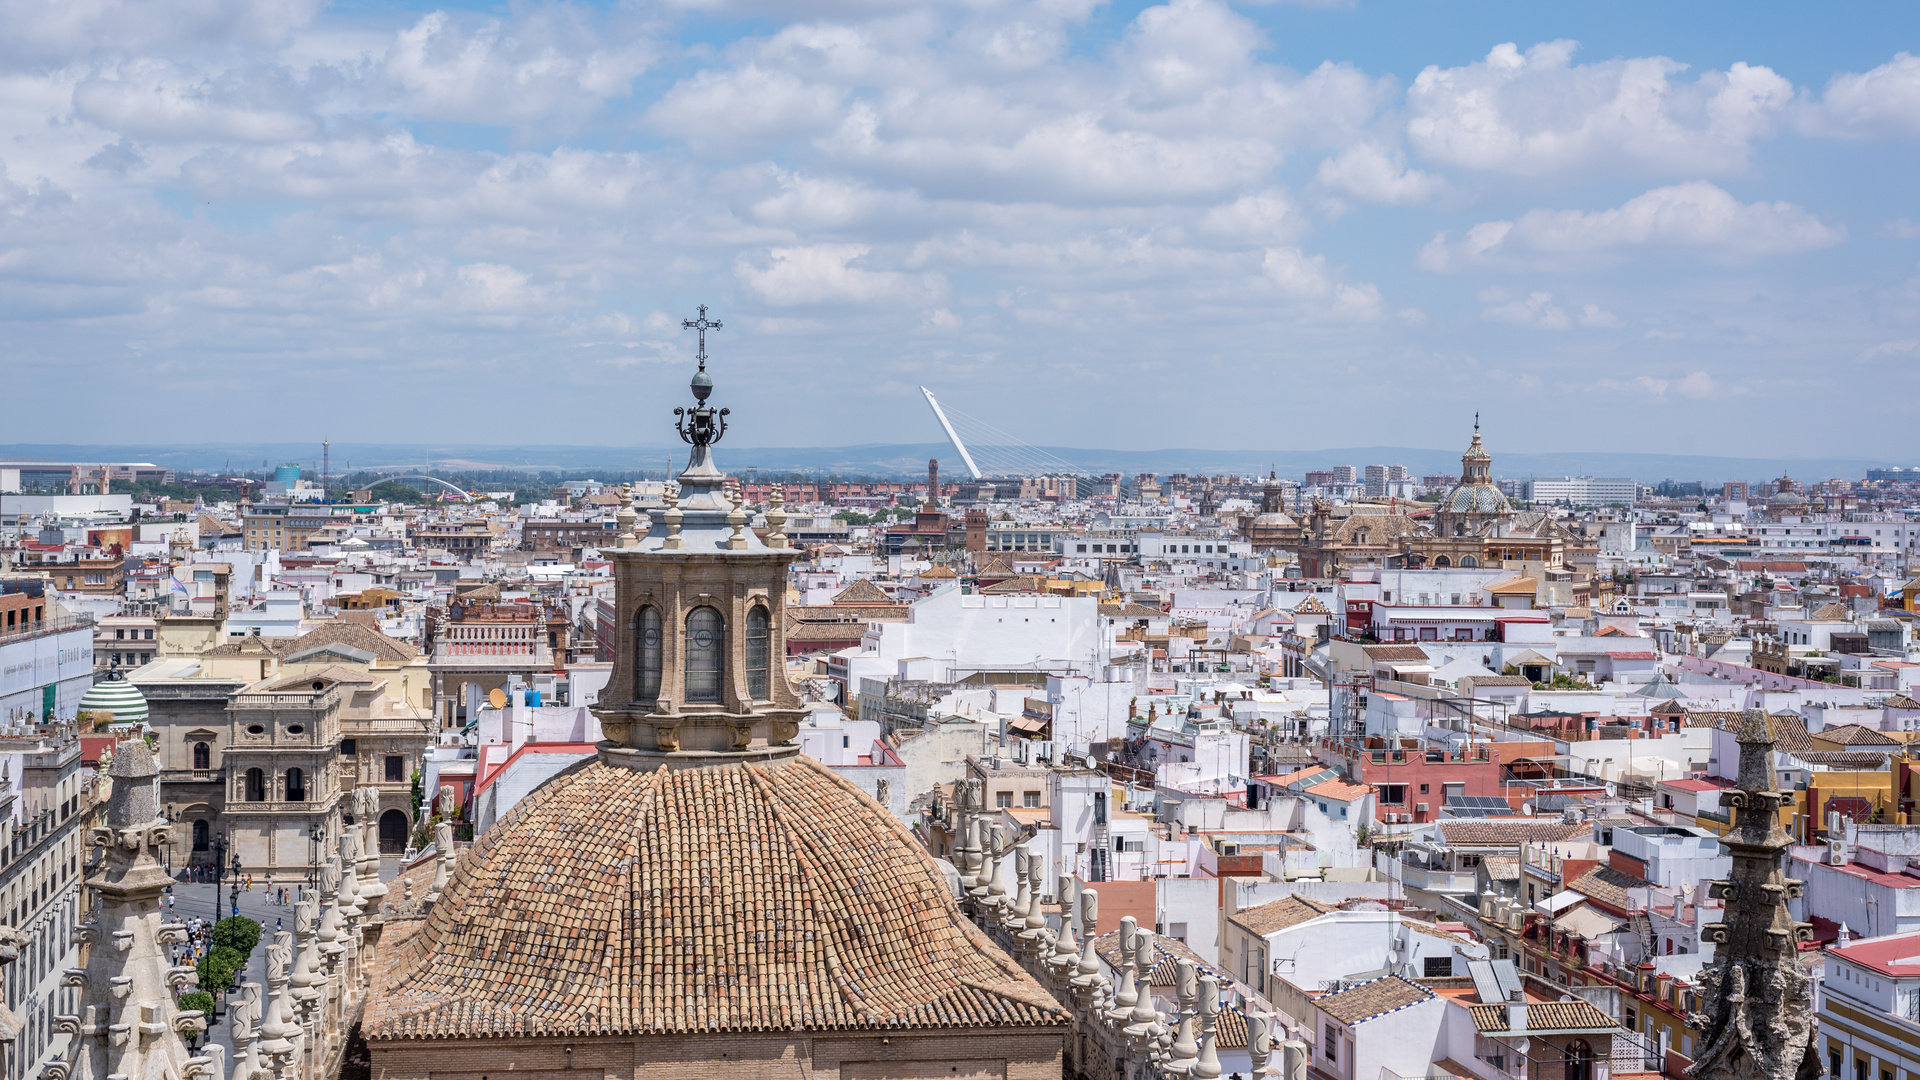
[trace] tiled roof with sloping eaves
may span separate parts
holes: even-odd
[[[1602,1031],[1619,1028],[1618,1021],[1585,1000],[1574,999],[1569,1001],[1532,1002],[1527,1005],[1527,1032],[1533,1033]],[[1481,1033],[1502,1032],[1510,1030],[1506,1004],[1476,1004],[1468,1006],[1477,1031]]]
[[[1328,913],[1334,908],[1297,896],[1290,896],[1272,902],[1241,910],[1230,916],[1228,920],[1249,933],[1262,937],[1312,920]]]
[[[1688,710],[1686,717],[1685,727],[1709,727],[1732,733],[1737,737],[1748,729],[1764,723],[1769,726],[1776,749],[1795,754],[1813,750],[1813,745],[1803,721],[1796,715],[1782,713],[1769,716],[1760,710]]]
[[[1361,647],[1369,659],[1375,662],[1413,661],[1420,662],[1430,659],[1418,645],[1373,645]]]
[[[1594,867],[1566,885],[1569,890],[1589,897],[1622,911],[1631,910],[1634,905],[1628,892],[1632,889],[1642,889],[1650,887],[1650,883],[1636,876],[1608,865]]]
[[[861,578],[856,580],[832,598],[833,603],[837,605],[852,604],[890,604],[895,599],[869,579]]]
[[[1832,726],[1814,734],[1820,740],[1838,745],[1859,746],[1899,746],[1899,741],[1879,731],[1867,728],[1856,723]]]
[[[1446,844],[1471,846],[1508,845],[1523,842],[1551,842],[1568,840],[1591,833],[1591,827],[1584,823],[1570,823],[1559,820],[1517,819],[1462,819],[1436,822],[1437,837]]]
[[[934,862],[881,805],[819,763],[803,756],[771,765],[735,764],[644,773],[591,758],[537,789],[462,856],[446,893],[415,934],[381,955],[363,1027],[369,1040],[648,1033],[1057,1027],[1069,1021],[1065,1011],[961,914]]]
[[[1432,991],[1397,975],[1386,975],[1313,1000],[1315,1007],[1345,1024],[1357,1024],[1431,999],[1435,996]]]

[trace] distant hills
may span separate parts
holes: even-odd
[[[1593,452],[1495,452],[1494,474],[1505,477],[1574,475],[1625,476],[1648,485],[1669,479],[1684,481],[1764,480],[1786,473],[1804,481],[1834,477],[1861,479],[1869,467],[1918,464],[1907,460],[1823,457],[1735,457]],[[1126,450],[1043,447],[1037,448],[1095,474],[1119,472],[1263,474],[1274,468],[1282,477],[1299,478],[1305,471],[1341,465],[1402,464],[1416,476],[1459,472],[1459,450],[1377,446],[1306,450],[1247,451],[1194,449]],[[685,445],[597,446],[335,443],[331,465],[336,474],[372,468],[420,470],[520,469],[573,471],[655,469],[685,462]],[[946,443],[906,443],[824,447],[720,447],[719,460],[726,470],[882,476],[923,475],[930,457],[940,459],[944,478],[964,475],[957,456]],[[164,445],[0,444],[0,458],[154,462],[181,471],[257,471],[265,463],[296,462],[311,469],[320,463],[316,444],[229,443],[192,446]]]

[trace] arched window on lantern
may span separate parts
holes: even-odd
[[[635,641],[636,657],[635,700],[650,702],[657,699],[661,688],[663,657],[663,620],[658,608],[648,606],[640,609],[636,617],[636,632]]]
[[[748,691],[750,698],[757,701],[769,699],[770,694],[771,643],[770,638],[770,618],[767,608],[756,604],[748,613],[746,622],[745,659]]]
[[[686,621],[685,674],[685,702],[691,704],[721,704],[724,668],[724,623],[718,610],[703,606],[689,612]]]

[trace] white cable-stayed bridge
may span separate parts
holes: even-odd
[[[985,477],[1025,477],[1051,475],[1090,476],[1087,470],[1025,442],[986,421],[969,415],[939,401],[931,390],[923,386],[921,390],[943,432],[973,480]]]

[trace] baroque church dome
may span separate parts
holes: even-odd
[[[1490,475],[1491,457],[1482,443],[1477,417],[1469,449],[1462,455],[1462,473],[1459,483],[1449,490],[1436,508],[1438,513],[1445,515],[1509,516],[1514,512],[1511,503],[1492,481]]]
[[[379,1075],[408,1076],[407,1044],[415,1040],[672,1036],[643,1050],[663,1060],[726,1059],[750,1033],[798,1039],[811,1032],[882,1032],[897,1042],[918,1032],[1021,1028],[1057,1041],[1069,1014],[964,916],[939,866],[879,801],[801,753],[795,740],[804,710],[783,673],[787,571],[798,553],[786,543],[782,499],[776,488],[761,538],[710,453],[726,430],[726,413],[706,404],[714,387],[704,368],[704,309],[701,368],[678,430],[693,452],[663,510],[644,526],[623,494],[616,545],[604,549],[615,579],[615,664],[594,710],[607,736],[595,754],[536,788],[465,851],[426,915],[387,921],[363,1027]],[[690,1051],[686,1037],[712,1036]]]
[[[959,910],[938,867],[881,805],[813,759],[797,755],[783,762],[640,770],[591,758],[537,789],[463,855],[446,893],[424,921],[390,944],[378,996],[365,1021],[369,1039],[722,1032],[1059,1025],[1066,1019],[1054,1000],[997,949]]]
[[[1466,514],[1505,514],[1511,512],[1511,504],[1498,488],[1490,485],[1462,483],[1452,488],[1442,501],[1439,508],[1448,512]]]

